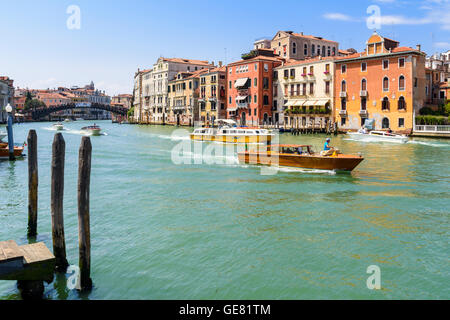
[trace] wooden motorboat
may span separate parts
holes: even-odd
[[[308,169],[330,170],[337,171],[345,171],[350,172],[356,168],[364,159],[361,155],[352,155],[342,154],[337,150],[330,152],[328,156],[323,153],[315,153],[311,145],[275,145],[271,146],[268,146],[267,150],[251,151],[239,152],[238,157],[240,162],[246,164],[256,164],[277,166],[286,167],[292,167]]]
[[[9,159],[9,148],[7,143],[0,142],[0,159]],[[21,157],[24,150],[24,147],[16,146],[14,146],[14,156],[17,157]]]
[[[201,141],[212,141],[226,143],[270,143],[275,136],[267,130],[258,128],[236,127],[236,123],[232,120],[226,120],[216,120],[216,124],[220,124],[218,128],[201,128],[195,129],[193,133],[190,136],[192,140]]]

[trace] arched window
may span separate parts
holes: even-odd
[[[346,98],[342,98],[341,101],[341,110],[345,111],[346,109]]]
[[[311,56],[314,56],[315,54],[315,45],[313,44],[312,43]]]
[[[404,97],[402,96],[401,96],[398,101],[398,110],[406,110],[406,102]]]
[[[341,92],[346,92],[346,82],[344,79],[341,84]]]
[[[404,91],[405,89],[405,78],[402,74],[399,78],[399,91]]]
[[[362,91],[366,91],[367,89],[367,81],[366,79],[362,79],[361,84],[361,89]]]
[[[389,119],[387,118],[383,118],[382,123],[382,128],[385,129],[389,129],[390,127]]]
[[[384,77],[383,82],[383,91],[389,91],[389,79],[388,77]]]
[[[295,42],[293,44],[293,54],[296,54],[297,46]]]
[[[322,48],[322,56],[326,56],[326,48],[324,45]]]
[[[389,110],[389,99],[388,97],[384,97],[382,101],[382,110]]]

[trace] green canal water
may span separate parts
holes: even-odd
[[[75,290],[68,290],[65,282],[69,275],[61,274],[44,291],[48,299],[414,299],[450,299],[450,265],[449,235],[450,191],[450,140],[416,140],[405,145],[378,142],[366,143],[348,140],[345,136],[333,137],[332,143],[346,153],[362,153],[366,159],[351,175],[317,171],[283,170],[274,175],[261,175],[261,167],[239,165],[235,157],[228,157],[224,163],[174,164],[171,159],[171,150],[183,142],[183,138],[172,137],[173,127],[120,125],[107,122],[99,122],[106,135],[92,138],[93,152],[91,189],[92,278],[95,286],[91,293],[81,295]],[[0,161],[0,240],[14,239],[20,244],[26,244],[27,210],[27,160],[13,162]],[[79,146],[82,137],[78,130],[88,122],[65,123],[66,161],[64,210],[66,243],[69,264],[78,264],[78,231],[76,190]],[[37,129],[39,160],[39,202],[38,239],[51,248],[50,181],[51,144],[54,134],[49,123],[15,124],[15,142],[25,141],[30,128]],[[318,148],[323,145],[325,136],[299,136],[281,135],[280,142],[310,144]],[[367,267],[377,264],[381,271],[381,290],[368,290],[367,285]],[[15,282],[0,281],[0,299],[20,299]]]

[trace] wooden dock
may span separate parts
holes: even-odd
[[[19,246],[12,240],[0,242],[0,280],[36,281],[52,282],[55,266],[55,257],[45,245],[43,242]]]

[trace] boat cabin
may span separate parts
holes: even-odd
[[[315,153],[311,145],[274,145],[270,147],[272,151],[279,152],[277,153],[284,154],[307,155],[314,155]]]

